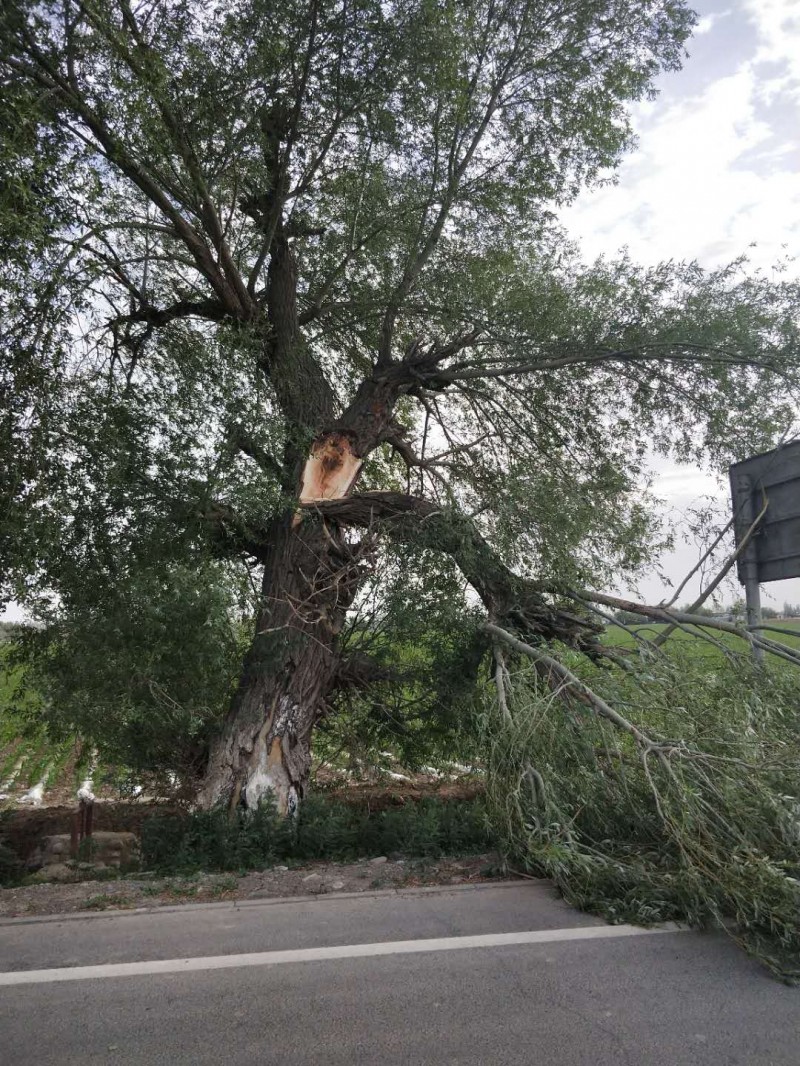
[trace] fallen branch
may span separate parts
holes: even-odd
[[[647,617],[659,622],[663,622],[674,626],[681,623],[689,626],[726,632],[734,635],[753,647],[761,648],[789,661],[794,665],[800,666],[800,651],[756,635],[747,627],[706,616],[671,610],[658,606],[651,606],[602,593],[583,590],[579,592],[568,592],[570,596],[580,603],[598,603]],[[652,643],[656,645],[657,637]],[[693,632],[692,636],[700,636]]]
[[[714,579],[701,594],[691,605],[688,613],[693,613],[698,610],[719,586],[725,577],[748,546],[766,512],[769,501],[765,498],[762,509],[742,538],[735,550],[726,561]],[[676,628],[671,626],[657,636],[653,642],[657,646],[662,645]],[[733,522],[733,518],[704,558],[707,557]],[[671,606],[681,589],[691,577],[691,572],[682,584],[670,603],[667,607]],[[702,564],[702,559],[698,566]]]

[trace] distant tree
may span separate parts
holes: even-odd
[[[645,616],[631,611],[619,610],[613,613],[614,620],[625,625],[647,623],[651,621]]]
[[[693,604],[689,603],[680,608],[681,611],[705,617],[712,617],[718,612],[712,608],[706,605],[702,605],[693,609],[692,608]]]

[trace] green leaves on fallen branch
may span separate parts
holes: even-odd
[[[757,686],[752,668],[721,663],[716,670],[679,649],[624,677],[586,664],[550,667],[544,648],[538,658],[509,670],[504,687],[509,714],[489,716],[487,794],[490,819],[511,859],[521,867],[552,878],[569,902],[615,921],[651,922],[680,919],[696,926],[722,926],[746,949],[786,980],[800,980],[800,694],[794,672],[783,668],[760,672]],[[596,701],[610,708],[624,708],[623,722],[601,712]]]

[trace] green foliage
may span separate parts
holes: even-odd
[[[220,809],[183,816],[155,817],[144,822],[142,830],[142,853],[144,867],[168,873],[195,870],[258,870],[280,861],[303,862],[317,860],[346,861],[398,852],[408,855],[429,857],[476,852],[491,847],[482,800],[444,801],[425,799],[396,808],[374,812],[313,796],[302,804],[296,820],[280,817],[270,803],[262,804],[255,812],[239,812],[234,818]]]
[[[487,657],[477,614],[464,608],[463,581],[455,567],[435,553],[413,546],[398,546],[390,557],[385,556],[365,583],[342,640],[343,656],[368,656],[381,679],[367,686],[347,687],[334,696],[332,711],[320,724],[316,752],[321,759],[341,757],[342,753],[372,765],[385,765],[378,753],[388,749],[409,770],[450,759],[470,763],[478,753],[476,681],[485,671]]]
[[[13,706],[15,723],[27,730],[44,730],[52,740],[67,740],[77,735],[98,750],[102,763],[119,765],[130,774],[171,771],[190,776],[202,758],[207,734],[219,722],[237,676],[246,633],[234,614],[230,575],[218,566],[209,565],[198,571],[175,567],[166,572],[134,571],[126,582],[84,590],[84,600],[65,617],[59,614],[45,629],[29,629],[13,647],[20,698]]]
[[[474,589],[484,568],[492,613],[514,615],[521,574],[560,588],[595,586],[642,570],[654,548],[669,542],[644,487],[647,446],[716,467],[773,443],[797,413],[800,290],[795,278],[750,272],[743,260],[709,272],[690,262],[640,268],[626,257],[583,265],[552,217],[584,184],[607,178],[633,139],[629,105],[652,95],[655,76],[680,65],[695,16],[683,0],[540,0],[357,0],[353,2],[154,0],[130,3],[6,0],[0,13],[0,76],[9,100],[0,122],[0,391],[0,558],[0,601],[14,595],[45,625],[21,643],[26,682],[42,704],[14,713],[58,738],[76,731],[130,769],[193,771],[226,704],[241,655],[239,627],[255,614],[248,584],[280,516],[290,520],[309,443],[336,424],[364,449],[363,485],[416,491],[448,516],[438,524],[419,522],[413,546],[365,534],[364,568],[383,551],[388,562],[359,601],[345,645],[355,654],[370,652],[386,674],[377,689],[328,693],[329,749],[388,744],[412,764],[448,750],[474,750],[475,688],[487,667],[471,592],[444,558],[469,549]],[[375,405],[343,416],[374,387]]]
[[[15,627],[8,639],[0,643],[0,745],[5,745],[24,734],[37,736],[36,719],[42,708],[42,700],[31,683],[24,667],[18,660],[14,638],[19,636],[20,630]]]
[[[695,925],[722,924],[747,949],[789,980],[800,977],[800,694],[794,673],[779,668],[756,675],[750,665],[733,666],[720,658],[714,670],[706,657],[695,658],[678,642],[668,657],[647,658],[633,676],[618,677],[601,669],[581,668],[583,678],[655,742],[646,752],[628,734],[581,703],[557,698],[528,668],[519,671],[510,690],[513,724],[501,724],[496,714],[490,715],[487,798],[490,820],[512,859],[527,869],[553,878],[568,901],[616,921],[652,922],[678,919]]]
[[[200,0],[72,7],[63,0],[8,0],[0,24],[0,68],[11,91],[0,137],[4,198],[0,199],[0,307],[5,331],[0,386],[15,402],[2,409],[3,593],[40,606],[55,593],[67,613],[94,584],[123,581],[137,567],[204,564],[209,502],[220,499],[258,526],[286,507],[285,446],[310,440],[305,415],[329,388],[335,407],[344,407],[373,366],[388,333],[396,356],[414,336],[433,346],[478,332],[481,342],[440,369],[469,377],[430,383],[438,395],[429,436],[462,448],[480,435],[490,440],[422,478],[426,490],[481,516],[481,529],[510,564],[578,583],[640,568],[658,532],[638,483],[646,434],[685,457],[700,451],[723,463],[734,450],[771,441],[788,411],[781,394],[796,355],[797,286],[746,274],[741,264],[707,274],[691,263],[640,269],[626,259],[584,267],[553,222],[551,209],[610,171],[633,140],[628,104],[651,96],[655,75],[679,67],[695,16],[684,2],[582,0],[564,17],[561,3],[403,0],[313,4],[250,0],[219,6]],[[294,231],[302,338],[326,387],[296,361],[263,375],[273,211]],[[372,487],[399,481],[402,472],[388,455],[371,457]],[[420,438],[422,411],[410,396],[401,401],[397,418]],[[240,314],[228,297],[241,287],[253,304]],[[220,229],[230,261],[220,263]]]

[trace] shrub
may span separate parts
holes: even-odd
[[[225,809],[151,818],[142,825],[142,861],[147,868],[168,872],[185,872],[199,869],[221,871],[261,869],[279,861],[352,860],[364,857],[395,853],[431,857],[480,851],[490,846],[483,799],[441,801],[425,799],[396,808],[374,812],[312,796],[303,803],[296,819],[290,821],[278,815],[272,803],[264,803],[254,812],[238,812],[232,819]]]

